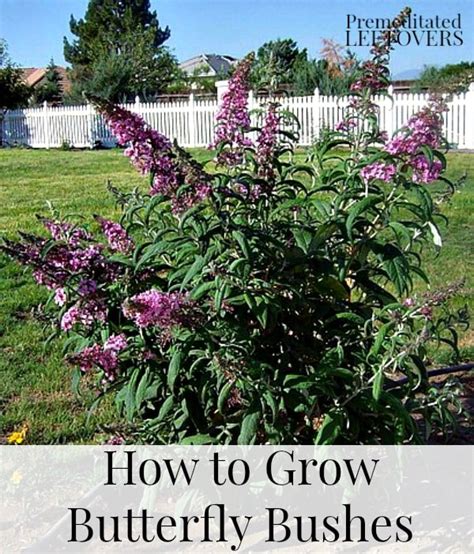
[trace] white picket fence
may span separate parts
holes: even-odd
[[[5,115],[2,127],[2,143],[27,145],[34,148],[50,148],[59,147],[64,143],[80,148],[91,147],[98,141],[105,146],[113,146],[114,140],[102,117],[89,105],[65,107],[49,107],[45,105],[41,108],[10,111]],[[207,146],[213,141],[215,116],[227,82],[218,82],[218,99],[200,99],[191,94],[186,100],[143,103],[137,98],[135,103],[123,106],[142,115],[151,126],[183,146],[190,147]],[[300,122],[300,145],[309,145],[319,136],[323,128],[333,128],[343,118],[348,102],[347,98],[320,95],[317,89],[312,96],[284,97],[278,99],[282,106],[296,115]],[[453,97],[449,102],[449,111],[444,117],[444,133],[449,143],[455,148],[474,149],[474,84],[471,84],[469,91]],[[409,118],[427,103],[428,94],[394,93],[391,97],[379,96],[374,99],[378,105],[381,128],[391,134],[403,125]],[[263,100],[249,94],[249,109],[258,108]]]

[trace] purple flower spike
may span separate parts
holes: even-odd
[[[245,132],[250,129],[250,115],[248,109],[248,102],[249,86],[248,82],[250,70],[253,60],[253,56],[249,56],[239,63],[232,77],[229,81],[227,91],[224,93],[221,106],[216,118],[217,126],[214,141],[210,148],[223,147],[218,156],[218,161],[220,164],[237,165],[243,161],[243,150],[252,145],[252,141],[245,136]]]

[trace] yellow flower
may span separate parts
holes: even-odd
[[[25,423],[20,430],[21,431],[15,431],[8,435],[7,440],[8,444],[16,444],[18,445],[23,443],[26,437],[27,431],[28,431],[28,427]]]

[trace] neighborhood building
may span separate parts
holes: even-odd
[[[22,68],[23,78],[24,82],[28,85],[34,89],[39,87],[44,84],[45,80],[45,75],[47,71],[47,67],[38,68],[34,67],[28,68]],[[63,93],[68,93],[71,88],[71,83],[69,77],[68,77],[66,68],[60,66],[56,66],[56,69],[60,77],[60,84]]]
[[[229,76],[233,68],[239,60],[231,56],[226,55],[208,54],[201,54],[180,63],[180,68],[187,76],[197,78],[224,78]]]

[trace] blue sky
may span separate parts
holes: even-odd
[[[202,52],[227,54],[239,57],[270,39],[291,37],[314,56],[319,54],[322,38],[332,38],[344,44],[347,14],[354,14],[360,17],[388,17],[393,15],[408,3],[414,12],[427,17],[438,16],[452,18],[461,13],[464,45],[460,46],[444,47],[411,46],[400,48],[394,53],[392,60],[392,71],[396,73],[421,67],[426,64],[442,64],[474,59],[474,0],[231,0],[230,0],[152,0],[152,8],[157,10],[161,24],[171,26],[171,37],[167,43],[181,61]],[[59,65],[64,64],[62,49],[63,35],[69,36],[69,18],[72,13],[77,19],[84,15],[88,0],[0,0],[0,36],[8,41],[11,57],[20,66],[45,66],[52,56]],[[366,52],[366,48],[352,48],[362,57]]]

